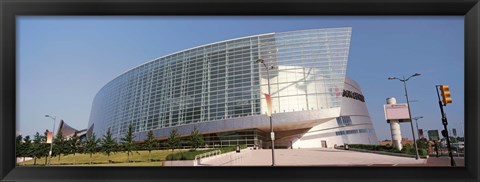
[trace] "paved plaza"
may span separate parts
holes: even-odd
[[[345,150],[318,148],[320,149],[275,149],[275,160],[276,166],[353,166],[357,165],[364,166],[385,166],[410,165],[415,166],[428,164],[426,159],[418,159],[406,157],[400,157],[394,156],[360,152]],[[235,153],[231,155],[227,155],[202,162],[199,164],[205,166],[267,166],[271,165],[271,149],[264,149],[262,150],[244,150],[240,153]]]

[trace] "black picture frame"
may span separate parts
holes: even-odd
[[[101,1],[85,0],[0,0],[0,7],[0,41],[1,47],[0,78],[0,181],[147,181],[348,181],[352,180],[363,181],[428,181],[478,181],[480,136],[478,120],[480,100],[478,96],[479,85],[478,85],[480,53],[480,5],[477,0],[296,0],[218,0],[154,0],[105,0]],[[321,15],[463,15],[465,19],[465,120],[466,156],[465,167],[302,167],[170,167],[162,168],[140,167],[15,167],[15,153],[16,65],[15,59],[16,55],[16,30],[15,17],[22,15],[194,15]]]

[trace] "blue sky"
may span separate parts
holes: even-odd
[[[352,37],[347,70],[347,75],[359,83],[363,92],[379,140],[391,138],[389,127],[384,118],[383,107],[388,97],[396,97],[398,103],[406,103],[402,82],[395,80],[387,80],[388,76],[407,77],[417,72],[423,74],[407,82],[413,117],[421,115],[425,118],[418,120],[420,128],[427,130],[442,128],[441,119],[435,88],[435,84],[445,84],[450,86],[453,102],[445,108],[449,121],[449,129],[456,128],[459,134],[463,136],[464,107],[464,16],[298,16],[292,17],[276,16],[200,17],[184,16],[112,17],[107,16],[99,17],[22,16],[17,18],[17,132],[24,135],[32,135],[37,131],[41,132],[52,128],[52,120],[44,117],[45,113],[57,116],[57,124],[61,118],[75,128],[82,129],[87,127],[93,98],[102,86],[117,76],[134,67],[158,57],[192,47],[233,38],[258,34],[296,30],[338,27],[352,27]],[[403,137],[411,138],[410,123],[401,124]]]

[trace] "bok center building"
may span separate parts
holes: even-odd
[[[152,130],[157,140],[166,140],[171,130],[176,129],[181,138],[189,136],[194,127],[203,134],[207,147],[230,146],[239,144],[256,145],[265,148],[270,147],[270,124],[265,96],[268,91],[268,80],[270,83],[273,129],[275,133],[275,148],[331,148],[336,145],[353,144],[377,144],[377,138],[359,85],[350,78],[346,77],[346,72],[352,29],[348,27],[305,30],[264,34],[238,38],[195,47],[161,57],[138,66],[113,79],[98,92],[93,101],[89,124],[88,135],[103,136],[109,128],[117,140],[124,136],[130,124],[132,124],[136,141],[144,141],[148,132]],[[269,68],[268,75],[264,65],[255,61],[261,58]]]

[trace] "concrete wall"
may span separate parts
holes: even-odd
[[[340,116],[349,116],[352,122],[351,125],[343,126],[338,125],[336,118],[332,118],[325,122],[315,126],[302,135],[298,135],[289,139],[293,142],[293,148],[322,148],[322,141],[326,142],[328,148],[332,148],[336,145],[344,145],[345,143],[354,144],[378,144],[378,140],[376,136],[368,110],[366,105],[367,99],[363,102],[359,100],[346,97],[342,97]],[[354,81],[347,77],[345,81],[345,89],[358,93],[363,95],[358,84]],[[368,130],[368,133],[358,133],[341,135],[337,135],[336,132],[345,132],[351,130],[360,130],[358,129]],[[287,143],[284,140],[283,143]]]

